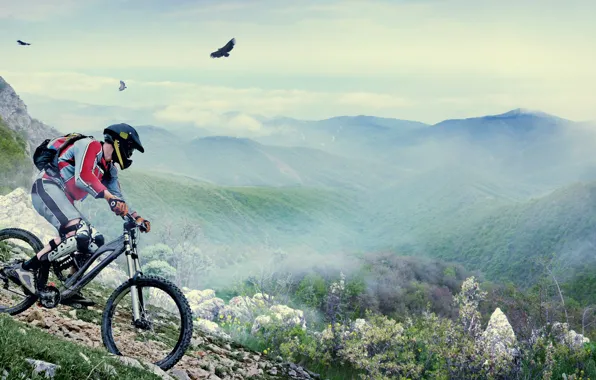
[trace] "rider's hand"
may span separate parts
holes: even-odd
[[[144,228],[141,229],[141,233],[142,232],[148,233],[149,232],[151,228],[150,221],[149,221],[145,219],[140,216],[137,216],[135,219],[136,223]]]
[[[124,200],[120,199],[109,193],[107,193],[106,195],[105,193],[105,198],[108,202],[110,208],[116,215],[121,216],[128,214],[128,206]]]

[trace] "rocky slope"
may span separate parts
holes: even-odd
[[[38,214],[32,207],[30,193],[22,188],[18,188],[5,196],[0,196],[0,229],[7,228],[19,228],[27,230],[36,235],[44,244],[57,235],[57,233],[51,224]]]
[[[29,116],[26,105],[11,86],[0,75],[0,116],[7,124],[11,129],[20,133],[27,138],[29,145],[29,153],[33,151],[37,145],[47,138],[63,134],[56,129],[41,122]]]
[[[285,363],[279,358],[271,360],[263,355],[240,346],[231,341],[227,341],[219,337],[212,336],[195,327],[195,332],[191,346],[179,363],[166,374],[156,369],[155,373],[164,379],[170,380],[177,379],[185,380],[250,379],[315,379],[320,377],[292,363]],[[16,317],[21,321],[72,342],[96,348],[103,347],[99,322],[101,315],[101,310],[94,308],[83,312],[62,306],[55,309],[44,309],[34,306]],[[150,351],[152,346],[139,342],[135,346],[136,350]],[[119,357],[125,364],[136,365],[138,361],[125,357]],[[99,293],[94,292],[89,294],[96,299],[100,297]],[[79,318],[79,314],[83,314],[85,320]]]

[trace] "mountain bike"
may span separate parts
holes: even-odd
[[[164,370],[170,369],[181,359],[190,344],[193,331],[192,313],[187,299],[178,287],[170,281],[162,277],[142,274],[137,247],[138,235],[142,226],[136,224],[132,216],[128,214],[124,216],[123,234],[112,241],[101,246],[93,253],[82,254],[77,252],[46,262],[37,272],[37,293],[33,294],[24,287],[16,284],[4,275],[3,269],[7,266],[27,259],[41,250],[43,245],[38,237],[26,230],[15,228],[0,229],[0,312],[15,315],[25,311],[37,302],[41,307],[50,309],[58,306],[62,300],[67,299],[89,284],[97,275],[122,254],[126,256],[128,279],[113,291],[106,303],[101,319],[101,333],[103,344],[110,353],[133,357],[138,354],[142,354],[150,361]],[[142,337],[120,345],[123,340],[138,332]],[[51,271],[61,285],[48,281]],[[21,297],[14,306],[6,306],[8,302],[14,300],[17,296]],[[74,267],[76,271],[69,276],[65,275],[64,271]],[[178,311],[181,321],[176,322],[173,315]],[[177,327],[181,327],[179,333],[173,330]],[[97,265],[91,268],[97,260]],[[164,292],[161,296],[157,292]],[[101,256],[105,257],[98,261]]]

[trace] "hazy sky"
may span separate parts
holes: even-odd
[[[99,127],[112,120],[168,125],[173,122],[191,122],[201,125],[219,123],[219,114],[230,111],[270,116],[281,115],[305,119],[319,119],[342,115],[374,115],[435,123],[445,119],[502,113],[517,107],[537,109],[575,120],[596,119],[596,21],[596,0],[434,0],[298,1],[107,0],[0,0],[0,73],[28,103],[31,115],[62,129],[81,125]],[[211,59],[208,55],[234,37],[238,43],[229,58]],[[250,117],[244,117],[235,128],[258,128]],[[119,79],[125,80],[129,88],[119,93]],[[32,46],[18,46],[16,39],[32,42]]]

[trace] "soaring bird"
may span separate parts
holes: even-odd
[[[25,46],[30,45],[32,44],[19,40],[16,41],[19,43],[19,44]]]
[[[127,88],[125,84],[122,80],[120,80],[120,84],[119,91],[122,91]]]
[[[232,38],[226,45],[214,52],[210,53],[211,58],[229,57],[229,52],[234,48],[235,42],[235,38]]]

